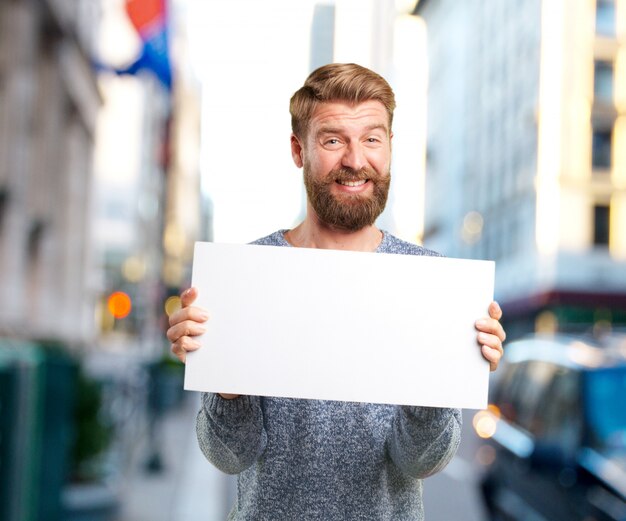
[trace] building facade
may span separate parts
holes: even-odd
[[[169,293],[177,294],[191,284],[191,271],[195,241],[213,241],[212,214],[208,197],[202,192],[200,173],[200,144],[201,140],[202,90],[198,75],[191,60],[189,35],[185,25],[187,13],[182,6],[175,13],[174,24],[176,28],[172,51],[176,81],[172,95],[172,117],[170,129],[170,142],[169,167],[167,173],[163,241],[164,259],[162,273],[162,279]]]
[[[206,215],[206,206],[200,188],[199,156],[200,136],[200,86],[190,66],[182,9],[178,6],[168,11],[168,55],[173,83],[167,86],[154,68],[142,67],[120,75],[142,54],[140,33],[132,26],[125,0],[102,0],[102,26],[98,43],[98,59],[103,65],[98,81],[104,102],[98,118],[95,161],[94,220],[93,251],[98,274],[98,345],[105,350],[124,348],[148,357],[161,356],[166,348],[165,328],[166,312],[164,306],[167,299],[189,285],[194,240],[208,239],[208,231],[201,221]],[[108,306],[110,295],[121,291],[130,297],[131,307],[129,315],[114,317]]]
[[[502,302],[512,335],[530,331],[577,330],[626,325],[626,126],[626,3],[622,0],[526,0],[515,2],[420,0],[414,12],[427,22],[429,71],[425,244],[454,257],[496,260],[496,297]]]
[[[93,2],[85,0],[13,0],[0,3],[0,303],[0,335],[17,338],[34,338],[59,340],[71,345],[87,343],[95,333],[93,310],[95,298],[89,248],[89,226],[92,160],[96,115],[101,102],[91,65],[92,39],[97,30],[98,11]]]

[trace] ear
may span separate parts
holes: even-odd
[[[292,159],[297,167],[300,168],[303,166],[303,146],[300,140],[296,135],[292,133],[290,138]]]

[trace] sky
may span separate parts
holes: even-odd
[[[288,106],[290,97],[300,86],[309,72],[309,43],[314,0],[229,0],[188,0],[187,19],[193,63],[201,80],[203,90],[201,171],[204,191],[211,196],[214,213],[214,241],[219,242],[248,242],[282,228],[292,227],[301,218],[304,198],[301,171],[293,164],[290,153],[290,121]]]

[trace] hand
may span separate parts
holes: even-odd
[[[169,323],[170,327],[166,334],[171,343],[171,351],[178,359],[185,363],[186,359],[186,353],[197,350],[201,344],[192,338],[203,333],[207,330],[203,324],[209,319],[208,313],[202,309],[191,305],[197,297],[197,289],[192,287],[181,293],[181,304],[182,308],[174,313],[169,318]]]
[[[476,321],[475,326],[479,332],[477,336],[478,343],[481,345],[481,351],[484,357],[490,364],[490,370],[494,371],[497,369],[499,362],[503,355],[503,343],[506,337],[506,334],[502,326],[499,322],[502,316],[502,311],[497,302],[492,302],[488,308],[489,316],[482,318]]]
[[[167,337],[171,343],[171,352],[185,364],[187,352],[195,351],[201,347],[200,343],[193,339],[193,337],[203,334],[206,330],[204,323],[208,320],[209,316],[206,310],[191,305],[197,297],[197,289],[192,287],[182,292],[181,297],[181,309],[170,316],[169,321],[170,327],[167,331]],[[237,398],[239,395],[219,393],[223,399],[230,399]]]

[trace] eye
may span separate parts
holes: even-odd
[[[373,136],[369,136],[371,137],[366,138],[365,143],[366,145],[371,146],[378,146],[382,144],[383,140],[379,137]]]
[[[340,147],[341,145],[341,140],[338,138],[329,138],[323,141],[323,146],[330,149],[336,149]]]

